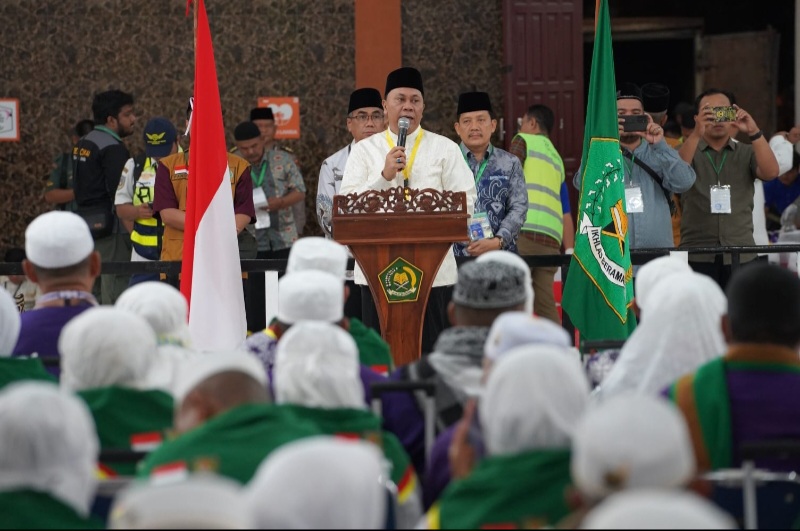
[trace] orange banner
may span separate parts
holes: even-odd
[[[296,139],[300,138],[300,122],[299,101],[299,97],[258,97],[258,107],[271,107],[275,118],[276,130],[275,139]]]

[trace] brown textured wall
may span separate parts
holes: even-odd
[[[92,93],[114,87],[134,93],[139,120],[134,135],[126,140],[132,152],[140,150],[142,129],[149,116],[164,115],[181,124],[193,80],[192,20],[186,17],[184,0],[83,0],[74,3],[61,0],[1,0],[0,17],[5,23],[0,39],[0,96],[21,99],[21,143],[0,143],[0,180],[5,191],[0,208],[0,251],[23,244],[24,226],[47,207],[41,198],[47,173],[57,152],[68,149],[67,131],[79,118],[90,118]],[[354,0],[206,0],[216,57],[225,124],[229,132],[246,116],[258,96],[300,96],[302,139],[284,142],[297,154],[309,190],[307,233],[319,233],[312,210],[320,161],[349,141],[343,119],[349,94],[354,88]],[[403,64],[420,68],[425,78],[426,96],[425,128],[452,136],[456,97],[461,90],[488,90],[498,111],[502,108],[502,53],[500,0],[402,0]]]

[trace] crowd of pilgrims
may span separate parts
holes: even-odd
[[[616,356],[598,354],[585,363],[566,332],[553,322],[533,316],[529,266],[513,252],[493,251],[459,267],[449,312],[453,326],[443,331],[426,361],[402,368],[384,367],[377,353],[389,351],[375,331],[354,330],[343,315],[347,250],[331,239],[302,237],[293,247],[279,287],[279,313],[271,326],[231,352],[206,352],[189,340],[185,297],[167,283],[147,282],[130,287],[113,306],[90,305],[68,321],[58,337],[59,365],[51,367],[35,357],[10,356],[20,333],[20,314],[10,295],[0,291],[0,462],[0,528],[539,528],[734,528],[739,517],[714,504],[703,473],[740,466],[742,442],[800,435],[800,414],[791,398],[799,392],[800,280],[789,271],[765,264],[742,268],[723,293],[713,280],[693,272],[681,259],[663,256],[641,267],[636,278],[636,304],[641,323]],[[76,289],[93,282],[99,270],[91,236],[83,220],[70,212],[47,212],[32,222],[26,233],[27,272],[42,281]],[[388,380],[426,380],[435,384],[433,398],[401,391],[382,395],[380,414],[373,413],[371,385]],[[436,429],[432,446],[426,444],[426,421]],[[434,419],[425,419],[427,400],[432,400]],[[796,463],[767,463],[773,470]],[[73,308],[67,300],[52,312]]]

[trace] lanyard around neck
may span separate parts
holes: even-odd
[[[411,169],[415,159],[423,134],[423,130],[419,127],[419,131],[406,166],[403,170],[402,173],[404,177],[404,181],[408,182],[409,181]],[[391,149],[395,148],[395,144],[389,133],[388,128],[385,133],[387,141]]]
[[[266,171],[268,164],[268,160],[263,163],[262,166],[258,179],[253,178],[255,186],[259,187],[263,184]]]
[[[98,302],[93,294],[85,291],[75,290],[62,290],[41,295],[36,301],[37,308],[41,305],[58,300],[63,300],[66,307],[70,305],[69,301],[74,300],[85,302],[93,306],[97,306]]]
[[[711,164],[717,176],[718,184],[720,180],[720,174],[724,166],[728,152],[724,150],[721,162],[720,162],[719,166],[716,165],[712,157],[706,149],[704,152]]]
[[[477,174],[474,174],[475,178],[475,184],[477,185],[480,180],[488,162],[488,155],[485,155],[484,158],[479,165],[478,169]],[[468,155],[464,154],[464,158],[469,166]]]

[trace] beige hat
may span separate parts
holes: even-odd
[[[315,270],[329,273],[344,279],[347,267],[348,255],[345,247],[335,241],[320,237],[306,237],[297,240],[291,247],[286,270],[287,274],[307,270]]]
[[[267,385],[267,377],[265,368],[256,357],[249,353],[237,351],[208,352],[201,356],[187,360],[178,367],[174,392],[176,405],[180,404],[187,395],[199,384],[211,377],[223,372],[240,372],[250,376],[263,385]]]
[[[287,324],[292,324],[302,321],[322,321],[330,323],[340,322],[343,318],[344,296],[344,283],[342,277],[320,271],[308,270],[287,274],[279,282],[279,308],[277,317],[280,322]]]
[[[66,267],[77,264],[88,257],[94,249],[94,244],[89,227],[81,217],[74,213],[63,211],[52,211],[39,216],[28,225],[25,234],[25,249],[27,259],[37,266],[48,269],[54,269]]]

